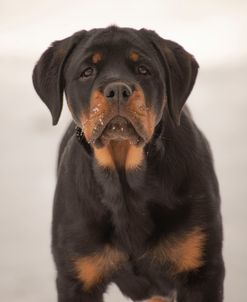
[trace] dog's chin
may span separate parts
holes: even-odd
[[[144,145],[145,141],[145,139],[140,135],[135,127],[129,120],[124,117],[120,116],[119,116],[112,118],[106,125],[101,133],[97,138],[95,141],[95,145],[98,147],[102,147],[106,146],[112,142],[121,142],[125,141],[129,144],[131,145],[140,146]]]

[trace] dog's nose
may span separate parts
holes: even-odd
[[[124,102],[128,101],[129,97],[131,96],[133,92],[131,88],[131,87],[124,83],[121,83],[117,82],[115,83],[111,83],[106,86],[103,92],[103,93],[107,100],[112,101]]]

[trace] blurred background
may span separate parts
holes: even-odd
[[[235,0],[196,0],[180,1],[176,0],[130,1],[99,0],[83,1],[44,0],[40,1],[22,0],[23,1],[0,0],[0,90],[1,94],[0,129],[1,148],[0,161],[0,185],[1,189],[0,210],[0,300],[11,302],[31,302],[56,301],[54,268],[50,251],[50,233],[52,202],[55,185],[55,167],[58,144],[70,118],[65,106],[59,125],[52,128],[50,114],[33,89],[31,78],[33,66],[41,54],[52,41],[66,37],[79,30],[116,24],[122,26],[153,29],[163,37],[177,41],[196,57],[200,65],[200,71],[196,84],[188,102],[197,123],[209,139],[214,155],[216,171],[220,182],[225,237],[224,246],[224,255],[226,267],[225,302],[247,302],[247,265],[246,206],[247,186],[247,12],[247,1]],[[119,292],[115,286],[110,286],[105,301],[127,301]]]

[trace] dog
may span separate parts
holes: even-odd
[[[43,54],[33,70],[33,84],[39,96],[51,112],[53,125],[57,124],[61,113],[64,94],[73,119],[60,144],[57,169],[58,176],[54,200],[52,230],[52,252],[57,272],[57,283],[58,302],[103,302],[103,295],[110,283],[115,283],[124,295],[135,301],[165,302],[223,302],[224,262],[222,256],[222,245],[223,237],[219,190],[209,145],[205,137],[195,124],[185,103],[194,85],[199,67],[194,57],[177,43],[161,38],[154,30],[111,27],[80,31],[65,39],[54,42]]]

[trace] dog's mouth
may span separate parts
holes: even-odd
[[[111,119],[98,131],[97,136],[96,138],[95,136],[95,145],[98,146],[103,146],[107,145],[112,141],[121,141],[125,140],[129,142],[129,144],[135,145],[138,146],[143,144],[145,140],[145,139],[140,132],[141,132],[128,118],[118,115]]]

